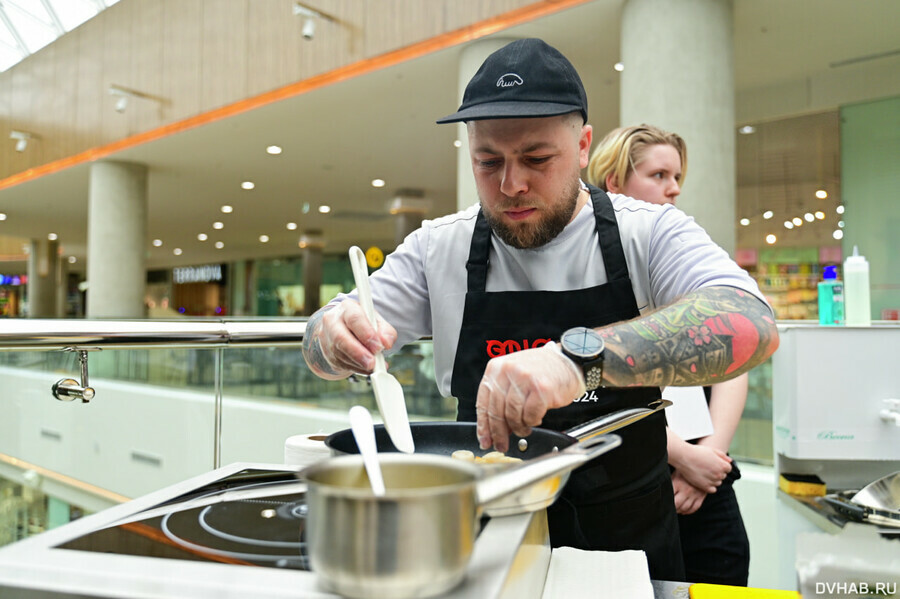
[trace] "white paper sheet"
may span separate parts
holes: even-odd
[[[542,599],[570,599],[586,597],[602,597],[606,599],[654,599],[654,592],[650,579],[646,555],[643,551],[633,550],[614,552],[580,550],[568,547],[561,547],[552,550],[549,568]]]
[[[685,441],[708,436],[713,433],[713,426],[708,407],[702,387],[665,387],[662,393],[662,397],[673,402],[672,406],[666,408],[666,415],[668,426]]]

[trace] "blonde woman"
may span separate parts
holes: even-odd
[[[704,388],[714,430],[713,434],[688,443],[667,427],[667,448],[680,531],[687,581],[746,586],[749,567],[749,543],[732,485],[741,473],[726,454],[746,403],[749,376],[745,374],[731,380]],[[687,151],[685,141],[678,135],[647,124],[613,129],[596,147],[587,168],[588,182],[610,193],[617,193],[655,204],[675,204],[683,185],[687,168]]]

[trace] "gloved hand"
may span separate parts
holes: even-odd
[[[566,406],[585,393],[586,388],[582,370],[571,360],[563,355],[557,343],[552,342],[540,347],[521,351],[494,358],[489,361],[478,389],[476,404],[478,440],[481,448],[486,449],[492,446],[498,451],[505,452],[508,448],[510,431],[523,437],[531,433],[531,427],[540,425],[547,410]]]
[[[371,373],[375,366],[374,353],[378,351],[391,348],[397,337],[397,333],[393,326],[376,314],[378,331],[372,326],[359,303],[350,299],[345,299],[336,306],[324,312],[317,330],[317,337],[323,357],[336,372],[355,373]]]

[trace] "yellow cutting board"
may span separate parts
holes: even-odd
[[[746,598],[761,599],[800,599],[801,595],[797,591],[774,590],[731,586],[701,583],[693,584],[689,587],[689,595],[691,599],[742,599]]]

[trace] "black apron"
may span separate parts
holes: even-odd
[[[475,406],[478,388],[489,358],[557,340],[566,329],[576,326],[598,327],[639,316],[611,201],[601,189],[590,187],[599,241],[608,280],[606,284],[570,291],[519,291],[485,292],[492,232],[481,211],[477,216],[467,266],[468,279],[462,326],[451,381],[451,392],[458,400],[458,421],[476,421]],[[667,465],[665,419],[660,412],[618,431],[624,441],[620,447],[573,472],[561,498],[548,511],[551,545],[600,550],[642,549],[647,552],[653,579],[682,581],[683,573],[672,487]],[[618,409],[642,407],[660,398],[659,388],[632,388],[628,389],[599,389],[589,392],[566,407],[548,411],[540,426],[561,431]]]

